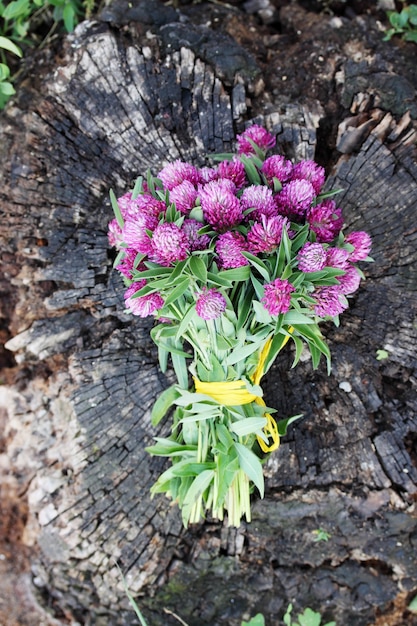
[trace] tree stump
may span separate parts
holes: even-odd
[[[365,269],[367,278],[338,327],[326,327],[334,363],[330,378],[323,368],[314,372],[308,359],[291,371],[292,350],[282,354],[265,381],[267,400],[281,415],[304,414],[266,464],[267,490],[265,499],[253,501],[254,521],[236,530],[212,521],[183,530],[178,509],[162,496],[151,500],[148,491],[163,467],[163,461],[148,456],[143,449],[167,427],[151,428],[149,412],[157,396],[171,381],[158,370],[156,350],[149,337],[150,322],[123,314],[122,283],[113,270],[106,232],[111,213],[107,190],[124,193],[140,172],[155,171],[177,157],[201,166],[209,153],[231,151],[235,135],[249,119],[248,100],[262,97],[262,74],[253,57],[232,39],[203,27],[185,24],[176,10],[151,3],[152,12],[129,15],[127,7],[102,17],[114,24],[86,22],[69,38],[52,74],[47,72],[36,82],[27,81],[17,102],[4,113],[1,134],[3,244],[2,279],[4,384],[0,388],[3,427],[2,457],[4,517],[20,520],[7,539],[20,545],[31,568],[23,580],[45,624],[127,625],[133,622],[117,563],[151,626],[177,624],[176,613],[190,626],[240,626],[241,620],[262,611],[270,624],[277,624],[291,600],[300,610],[308,605],[344,625],[367,626],[391,611],[410,624],[417,622],[404,608],[417,589],[417,522],[414,510],[417,491],[417,444],[415,378],[416,261],[417,233],[414,224],[417,197],[416,134],[408,116],[395,120],[390,113],[374,108],[369,97],[354,94],[350,117],[339,126],[338,149],[327,187],[344,188],[338,199],[350,230],[367,230],[373,238],[375,263]],[[269,107],[257,120],[276,134],[282,151],[290,158],[314,158],[321,107],[314,103]],[[331,536],[318,542],[321,530]]]

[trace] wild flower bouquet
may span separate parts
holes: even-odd
[[[120,251],[114,264],[126,283],[125,302],[127,310],[140,317],[154,316],[156,323],[150,333],[158,348],[160,367],[165,372],[170,357],[178,382],[165,390],[152,408],[152,422],[155,426],[174,407],[170,436],[155,438],[155,444],[147,449],[150,454],[171,458],[171,464],[152,488],[152,494],[165,493],[181,507],[184,526],[198,521],[208,513],[222,520],[226,511],[229,525],[239,526],[242,517],[251,520],[250,495],[254,485],[264,496],[263,461],[277,446],[289,423],[296,418],[276,419],[274,409],[265,406],[260,381],[288,340],[294,343],[294,366],[307,345],[315,368],[323,354],[330,368],[330,353],[319,328],[320,321],[331,319],[337,324],[339,315],[348,307],[348,297],[356,291],[363,276],[355,263],[368,259],[371,243],[368,233],[357,231],[344,236],[342,212],[331,198],[335,192],[323,193],[325,170],[309,159],[294,164],[279,154],[266,155],[275,145],[275,139],[266,129],[254,124],[237,137],[237,155],[216,155],[217,166],[200,168],[179,160],[164,166],[155,178],[149,171],[145,180],[140,176],[133,190],[117,200],[112,191],[111,198],[116,217],[109,224],[109,242]]]

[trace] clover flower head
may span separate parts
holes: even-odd
[[[196,167],[186,162],[185,162],[178,159],[167,165],[159,172],[157,177],[161,180],[165,188],[171,191],[176,186],[187,180],[196,186],[199,180],[199,174]]]
[[[289,311],[291,294],[296,288],[287,280],[278,278],[264,286],[264,295],[261,300],[262,303],[267,311],[272,315],[278,315]]]
[[[349,265],[346,269],[344,274],[336,277],[340,284],[338,286],[341,293],[345,295],[352,294],[358,290],[360,283],[361,277],[357,269],[353,265]]]
[[[132,208],[132,202],[134,205],[134,201],[132,201],[132,192],[128,192],[121,196],[122,197],[117,198],[117,203],[121,212],[123,216],[123,217],[130,212],[131,212]]]
[[[276,141],[275,137],[264,128],[255,124],[246,129],[241,135],[237,135],[237,150],[238,154],[250,155],[256,153],[252,145],[251,141],[262,150],[265,151],[275,146]]]
[[[188,242],[186,233],[179,228],[176,224],[166,222],[158,224],[153,233],[151,242],[152,246],[152,250],[150,256],[151,260],[167,267],[176,261],[185,260],[188,254],[187,246]]]
[[[262,185],[251,185],[243,191],[240,199],[242,208],[245,211],[251,209],[250,213],[248,213],[247,218],[251,220],[260,220],[262,215],[269,216],[276,215],[277,213],[276,207],[272,191],[269,187]]]
[[[288,219],[279,215],[270,217],[263,215],[260,222],[255,222],[248,232],[247,237],[250,252],[254,254],[263,253],[270,253],[277,248],[281,241],[283,229],[288,227]]]
[[[331,200],[326,200],[321,203],[308,209],[306,217],[311,230],[316,234],[317,241],[321,243],[329,243],[338,235],[343,225],[342,211],[340,208],[336,208],[336,203]]]
[[[143,254],[148,254],[151,250],[151,241],[147,231],[153,231],[158,224],[158,218],[154,216],[144,213],[139,213],[133,218],[126,219],[122,232],[123,240],[129,247],[134,249]]]
[[[348,308],[348,304],[346,298],[341,291],[339,285],[327,286],[318,287],[311,295],[316,300],[316,304],[313,306],[315,314],[321,318],[334,317],[338,315]]]
[[[203,167],[198,170],[199,176],[199,183],[204,184],[205,184],[214,180],[218,180],[219,176],[217,167]]]
[[[273,178],[277,178],[282,184],[290,180],[292,173],[293,168],[293,164],[282,155],[272,155],[265,160],[262,166],[261,170],[270,185],[272,184]]]
[[[298,261],[298,269],[303,272],[314,272],[319,271],[325,267],[327,258],[326,251],[321,243],[306,242],[298,253],[297,257]]]
[[[216,252],[218,256],[220,266],[224,269],[230,269],[248,265],[248,261],[242,254],[243,251],[247,251],[248,246],[242,234],[238,232],[227,231],[219,236],[216,243]]]
[[[308,208],[311,206],[312,201],[315,196],[315,192],[312,185],[309,181],[296,179],[287,183],[279,193],[275,196],[278,212],[283,215],[288,216],[304,217]]]
[[[132,277],[132,271],[134,268],[134,263],[138,253],[135,249],[127,249],[124,257],[116,267],[116,269],[122,273],[126,278],[131,279]],[[145,280],[141,287],[147,282]],[[143,267],[137,269],[147,269]]]
[[[244,166],[242,162],[235,158],[231,161],[224,160],[218,164],[218,172],[219,178],[228,179],[232,181],[235,185],[236,189],[241,189],[245,185],[246,181],[246,174]]]
[[[235,194],[235,185],[231,180],[225,179],[218,180],[209,182],[200,189],[200,198],[204,219],[216,230],[221,232],[230,228],[241,222],[243,218],[243,213],[241,205]]]
[[[185,219],[181,228],[182,231],[186,234],[188,243],[187,246],[190,252],[207,249],[210,243],[210,237],[206,234],[199,235],[198,231],[202,228],[203,225],[195,219]]]
[[[327,256],[326,261],[326,266],[331,267],[345,269],[348,267],[348,262],[349,254],[348,250],[342,248],[334,247],[329,247],[326,252]]]
[[[107,232],[108,237],[109,245],[118,249],[120,248],[123,242],[122,229],[119,224],[116,218],[113,218],[108,225],[108,234]]]
[[[145,214],[153,217],[158,218],[161,213],[165,213],[166,209],[166,203],[154,197],[151,193],[146,192],[139,195],[134,202],[135,210],[134,216],[138,213]]]
[[[170,201],[175,203],[176,209],[183,214],[188,214],[194,206],[196,201],[197,195],[197,190],[195,186],[188,180],[184,180],[183,182],[173,188],[170,193]]]
[[[126,307],[135,315],[142,317],[148,317],[164,306],[164,301],[162,297],[159,293],[153,293],[135,297],[133,296],[141,288],[139,283],[133,283],[127,290],[124,295]]]
[[[350,244],[355,248],[349,255],[349,261],[354,262],[365,260],[368,256],[371,249],[372,242],[370,236],[364,231],[355,231],[348,234],[345,238],[345,242]]]
[[[203,287],[202,293],[198,297],[196,303],[196,311],[199,316],[200,317],[205,320],[212,320],[218,318],[225,311],[227,304],[223,295],[217,290],[213,288],[209,289]]]
[[[310,182],[314,189],[316,196],[320,193],[325,181],[325,169],[312,160],[304,160],[294,165],[292,173],[292,180],[305,180]]]

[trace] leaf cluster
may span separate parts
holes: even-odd
[[[417,4],[404,5],[401,11],[388,11],[387,14],[391,27],[386,32],[384,39],[384,41],[388,41],[395,35],[400,35],[403,40],[417,43]]]
[[[332,621],[322,625],[322,618],[320,613],[314,611],[310,608],[306,608],[303,612],[297,615],[297,621],[292,621],[291,615],[293,607],[291,603],[290,603],[285,614],[283,618],[284,624],[287,626],[336,626],[336,622]]]
[[[23,48],[40,45],[43,40],[47,40],[51,35],[62,27],[68,32],[72,31],[81,17],[88,16],[93,11],[95,0],[13,0],[7,3],[1,0],[0,1],[0,109],[3,109],[9,99],[15,92],[13,84],[14,77],[11,76],[12,58],[9,54],[23,58]]]

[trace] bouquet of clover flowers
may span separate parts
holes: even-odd
[[[237,154],[216,155],[213,167],[198,168],[179,159],[162,168],[156,177],[148,172],[145,179],[139,178],[133,190],[118,199],[111,190],[110,195],[116,218],[109,223],[109,242],[119,250],[114,266],[124,276],[126,309],[136,316],[156,318],[150,335],[158,348],[160,367],[166,372],[169,356],[178,382],[166,389],[155,403],[151,417],[154,426],[174,407],[170,436],[155,438],[155,444],[147,449],[150,454],[171,458],[171,464],[150,490],[154,493],[165,493],[180,506],[184,525],[197,522],[208,513],[221,521],[226,511],[229,525],[239,526],[242,517],[251,520],[250,495],[254,487],[264,496],[263,461],[278,445],[290,422],[300,416],[277,420],[274,409],[265,405],[260,381],[288,341],[295,345],[294,366],[307,345],[315,368],[324,354],[330,371],[330,353],[319,327],[320,322],[333,318],[335,324],[364,276],[355,263],[369,259],[371,243],[368,233],[359,230],[344,236],[342,214],[332,197],[335,192],[323,193],[325,170],[310,159],[295,164],[278,154],[266,155],[275,146],[275,138],[261,126],[253,125],[237,137]]]

